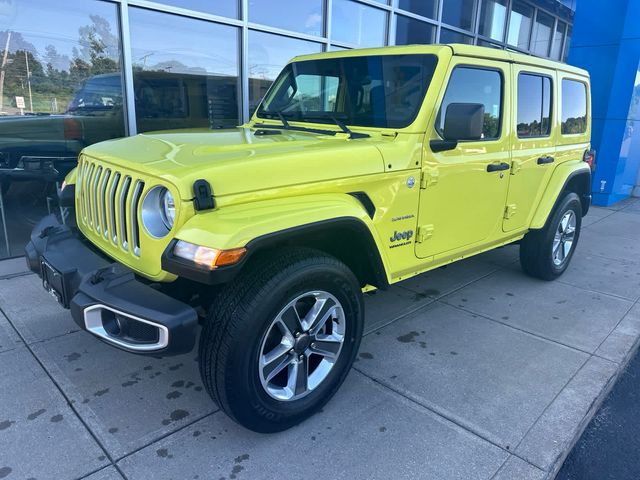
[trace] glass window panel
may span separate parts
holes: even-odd
[[[506,5],[508,0],[483,0],[481,8],[479,26],[479,34],[496,40],[503,41],[504,35],[507,9]]]
[[[484,123],[482,139],[495,139],[500,135],[501,116],[502,76],[498,71],[468,67],[456,67],[452,73],[447,88],[436,122],[437,129],[440,133],[444,127],[445,113],[449,103],[479,103],[484,105]]]
[[[398,7],[401,9],[426,17],[433,19],[435,19],[437,14],[437,0],[399,0]]]
[[[49,0],[14,0],[10,2],[0,2],[0,64],[6,55],[0,105],[0,192],[7,225],[8,239],[4,234],[4,225],[0,224],[0,256],[21,255],[31,230],[37,221],[45,215],[56,211],[56,186],[76,164],[79,151],[89,144],[125,135],[120,50],[117,6],[111,3],[85,0],[69,0],[64,3],[65,8]]]
[[[323,36],[323,0],[306,0],[302,1],[280,0],[250,0],[248,9],[250,21],[289,30],[296,31],[311,35]]]
[[[387,15],[385,11],[349,0],[333,0],[332,9],[332,36],[334,40],[346,43],[365,47],[382,46],[385,44]]]
[[[443,2],[442,21],[447,24],[467,30],[472,30],[475,11],[474,7],[475,3],[475,0],[447,0]]]
[[[554,18],[540,11],[538,11],[535,24],[533,29],[531,45],[530,49],[534,54],[542,56],[548,56],[549,48],[551,41],[551,36],[554,24]]]
[[[428,44],[433,43],[434,39],[435,27],[427,23],[408,17],[397,15],[396,18],[396,45],[417,44]]]
[[[249,78],[249,107],[251,115],[257,107],[270,86],[283,68],[294,56],[311,53],[317,53],[321,51],[321,45],[317,43],[295,39],[257,31],[249,31],[249,56],[248,60]]]
[[[277,81],[278,88],[270,92],[258,112],[260,118],[278,118],[282,116],[293,120],[325,123],[335,125],[335,119],[341,120],[348,125],[388,128],[405,128],[415,119],[434,72],[437,61],[436,55],[385,55],[381,56],[361,56],[296,62],[286,67]]]
[[[518,76],[517,95],[517,133],[520,138],[529,137],[548,136],[550,133],[551,95],[551,80],[547,77],[530,74],[521,74]]]
[[[529,37],[531,27],[533,12],[533,8],[528,5],[514,0],[509,21],[507,43],[516,47],[523,49],[528,49]]]
[[[555,60],[560,60],[566,25],[563,22],[557,21],[556,32],[552,43],[550,57]]]
[[[500,45],[496,44],[480,39],[478,39],[478,45],[481,46],[492,48],[500,49],[504,48]]]
[[[232,127],[239,123],[238,104],[238,29],[234,27],[132,7],[129,14],[131,29],[131,39],[137,126],[140,132],[163,129]],[[207,39],[201,42],[194,42],[194,38]]]
[[[563,54],[563,61],[565,61],[566,63],[569,54],[571,38],[572,36],[572,27],[570,24],[567,29],[566,37],[565,46]]]
[[[562,79],[562,97],[561,134],[577,134],[586,132],[586,85],[580,82],[566,79]]]
[[[181,8],[234,18],[238,18],[238,0],[158,0],[154,0],[156,2]]]
[[[439,43],[454,43],[469,44],[473,44],[473,37],[455,31],[442,28],[440,34],[440,38]]]

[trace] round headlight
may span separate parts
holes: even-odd
[[[142,223],[146,231],[152,236],[158,238],[165,237],[170,231],[174,225],[176,210],[174,198],[167,188],[160,186],[156,186],[148,191],[142,203],[141,213]]]
[[[161,198],[162,203],[163,221],[166,227],[170,230],[173,226],[175,218],[175,204],[174,199],[171,193],[165,188]]]

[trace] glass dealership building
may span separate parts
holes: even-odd
[[[351,48],[424,43],[466,43],[512,50],[566,62],[571,42],[576,0],[154,0],[0,0],[0,242],[0,258],[22,254],[22,248],[36,220],[57,209],[56,190],[65,174],[74,166],[79,151],[85,146],[99,141],[158,129],[231,127],[246,122],[282,66],[294,55]]]

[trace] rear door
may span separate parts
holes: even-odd
[[[538,203],[550,178],[556,163],[555,153],[556,129],[555,119],[557,110],[556,101],[557,95],[556,72],[524,65],[513,64],[512,73],[512,83],[514,87],[513,101],[514,105],[513,126],[511,141],[512,155],[512,166],[509,177],[509,187],[502,230],[506,232],[527,228],[534,212],[534,208]]]

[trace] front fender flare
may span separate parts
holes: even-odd
[[[246,261],[258,251],[268,248],[301,233],[311,234],[334,227],[347,228],[358,235],[365,241],[368,259],[374,269],[377,286],[382,289],[388,287],[387,262],[381,255],[380,241],[373,226],[372,221],[362,204],[355,198],[347,194],[317,194],[262,201],[230,206],[207,212],[199,213],[187,221],[175,235],[176,240],[182,240],[195,244],[223,250],[243,247],[247,248],[247,254],[240,264],[204,271],[195,271],[171,255],[171,250],[175,241],[171,243],[163,256],[163,270],[206,284],[225,283],[235,276]]]

